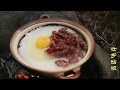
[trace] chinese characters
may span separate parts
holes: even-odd
[[[115,47],[111,47],[111,55],[110,53],[111,57],[111,70],[117,70],[117,66],[116,63],[117,65],[117,60],[115,58],[117,55],[116,50],[117,52],[117,48]]]

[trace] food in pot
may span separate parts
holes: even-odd
[[[87,49],[87,45],[85,41],[81,35],[76,33],[72,33],[66,30],[69,28],[64,27],[66,28],[62,28],[58,30],[58,33],[57,31],[53,31],[51,37],[51,42],[49,47],[46,51],[47,53],[53,56],[60,57],[67,57],[68,59],[67,63],[65,60],[59,60],[55,62],[58,66],[62,66],[64,67],[72,63],[75,63],[79,61],[78,57],[79,57],[83,58],[84,56],[82,50],[83,49]]]
[[[79,62],[85,55],[87,51],[87,45],[84,39],[81,35],[78,35],[75,31],[70,28],[65,27],[65,26],[50,25],[48,26],[39,27],[25,34],[25,35],[21,40],[19,43],[18,51],[21,57],[28,63],[32,66],[38,69],[45,70],[50,70],[54,71],[58,70],[62,70],[68,66],[69,66],[75,63],[75,62]]]

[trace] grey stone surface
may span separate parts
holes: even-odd
[[[9,43],[12,36],[15,31],[23,25],[35,20],[39,19],[40,15],[44,14],[48,14],[51,18],[62,18],[72,20],[79,23],[79,21],[77,17],[75,12],[73,11],[0,11],[0,53],[4,52],[4,51],[9,49]],[[105,75],[102,77],[101,75],[100,78],[112,78],[113,78],[114,74],[113,75],[110,69],[110,58],[106,52],[97,44],[95,44],[95,50],[93,54],[94,59],[96,60],[98,60],[97,62],[95,61],[95,64],[94,61],[94,60],[91,60],[93,63],[90,63],[89,63],[90,61],[90,60],[87,61],[89,61],[88,63],[90,64],[87,65],[91,66],[88,68],[91,68],[92,66],[93,73],[102,75],[102,73]],[[101,68],[103,72],[100,72],[98,71],[101,70],[94,67],[94,65],[96,65],[96,67],[100,65],[101,66],[97,68]],[[95,69],[97,70],[99,70],[94,72]],[[99,75],[98,76],[99,79]],[[87,70],[86,71],[87,73]],[[97,72],[99,73],[96,73]]]

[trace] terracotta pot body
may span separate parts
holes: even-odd
[[[27,24],[18,29],[13,35],[10,42],[10,49],[13,56],[18,62],[28,68],[39,72],[47,76],[47,77],[51,77],[58,78],[56,77],[63,79],[74,79],[79,77],[80,73],[80,68],[82,65],[83,64],[90,58],[93,53],[94,49],[94,40],[91,34],[86,28],[75,22],[69,20],[58,18],[51,18],[48,16],[42,15],[39,20],[34,21]],[[64,69],[61,71],[47,71],[35,68],[36,67],[33,67],[24,61],[25,60],[21,57],[20,56],[18,52],[18,46],[19,42],[21,39],[25,34],[26,33],[38,27],[43,26],[45,25],[63,25],[73,29],[80,33],[85,39],[87,43],[88,47],[87,53],[86,53],[85,57],[76,64],[71,67]],[[69,71],[72,70],[76,73],[72,76],[67,76],[69,77],[64,76],[64,73],[68,71]]]

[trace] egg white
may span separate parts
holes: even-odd
[[[52,33],[52,31],[51,30],[47,31],[49,30],[43,30],[46,28],[41,27],[39,28],[38,28],[26,34],[24,38],[21,40],[20,45],[19,51],[24,48],[25,48],[24,51],[21,52],[25,54],[23,55],[27,55],[25,56],[29,57],[34,60],[41,61],[42,59],[42,61],[46,60],[50,60],[54,58],[56,57],[54,57],[49,55],[44,51],[49,47],[43,48],[37,48],[35,42],[36,44],[36,40],[40,37],[45,37],[43,36],[50,37]]]
[[[28,48],[27,52],[29,56],[30,57],[35,60],[40,60],[38,61],[43,60],[51,60],[52,58],[56,58],[46,53],[45,50],[49,47],[43,48],[37,48],[35,42],[37,40],[34,39],[30,41],[32,42],[27,44],[29,45],[26,45]]]

